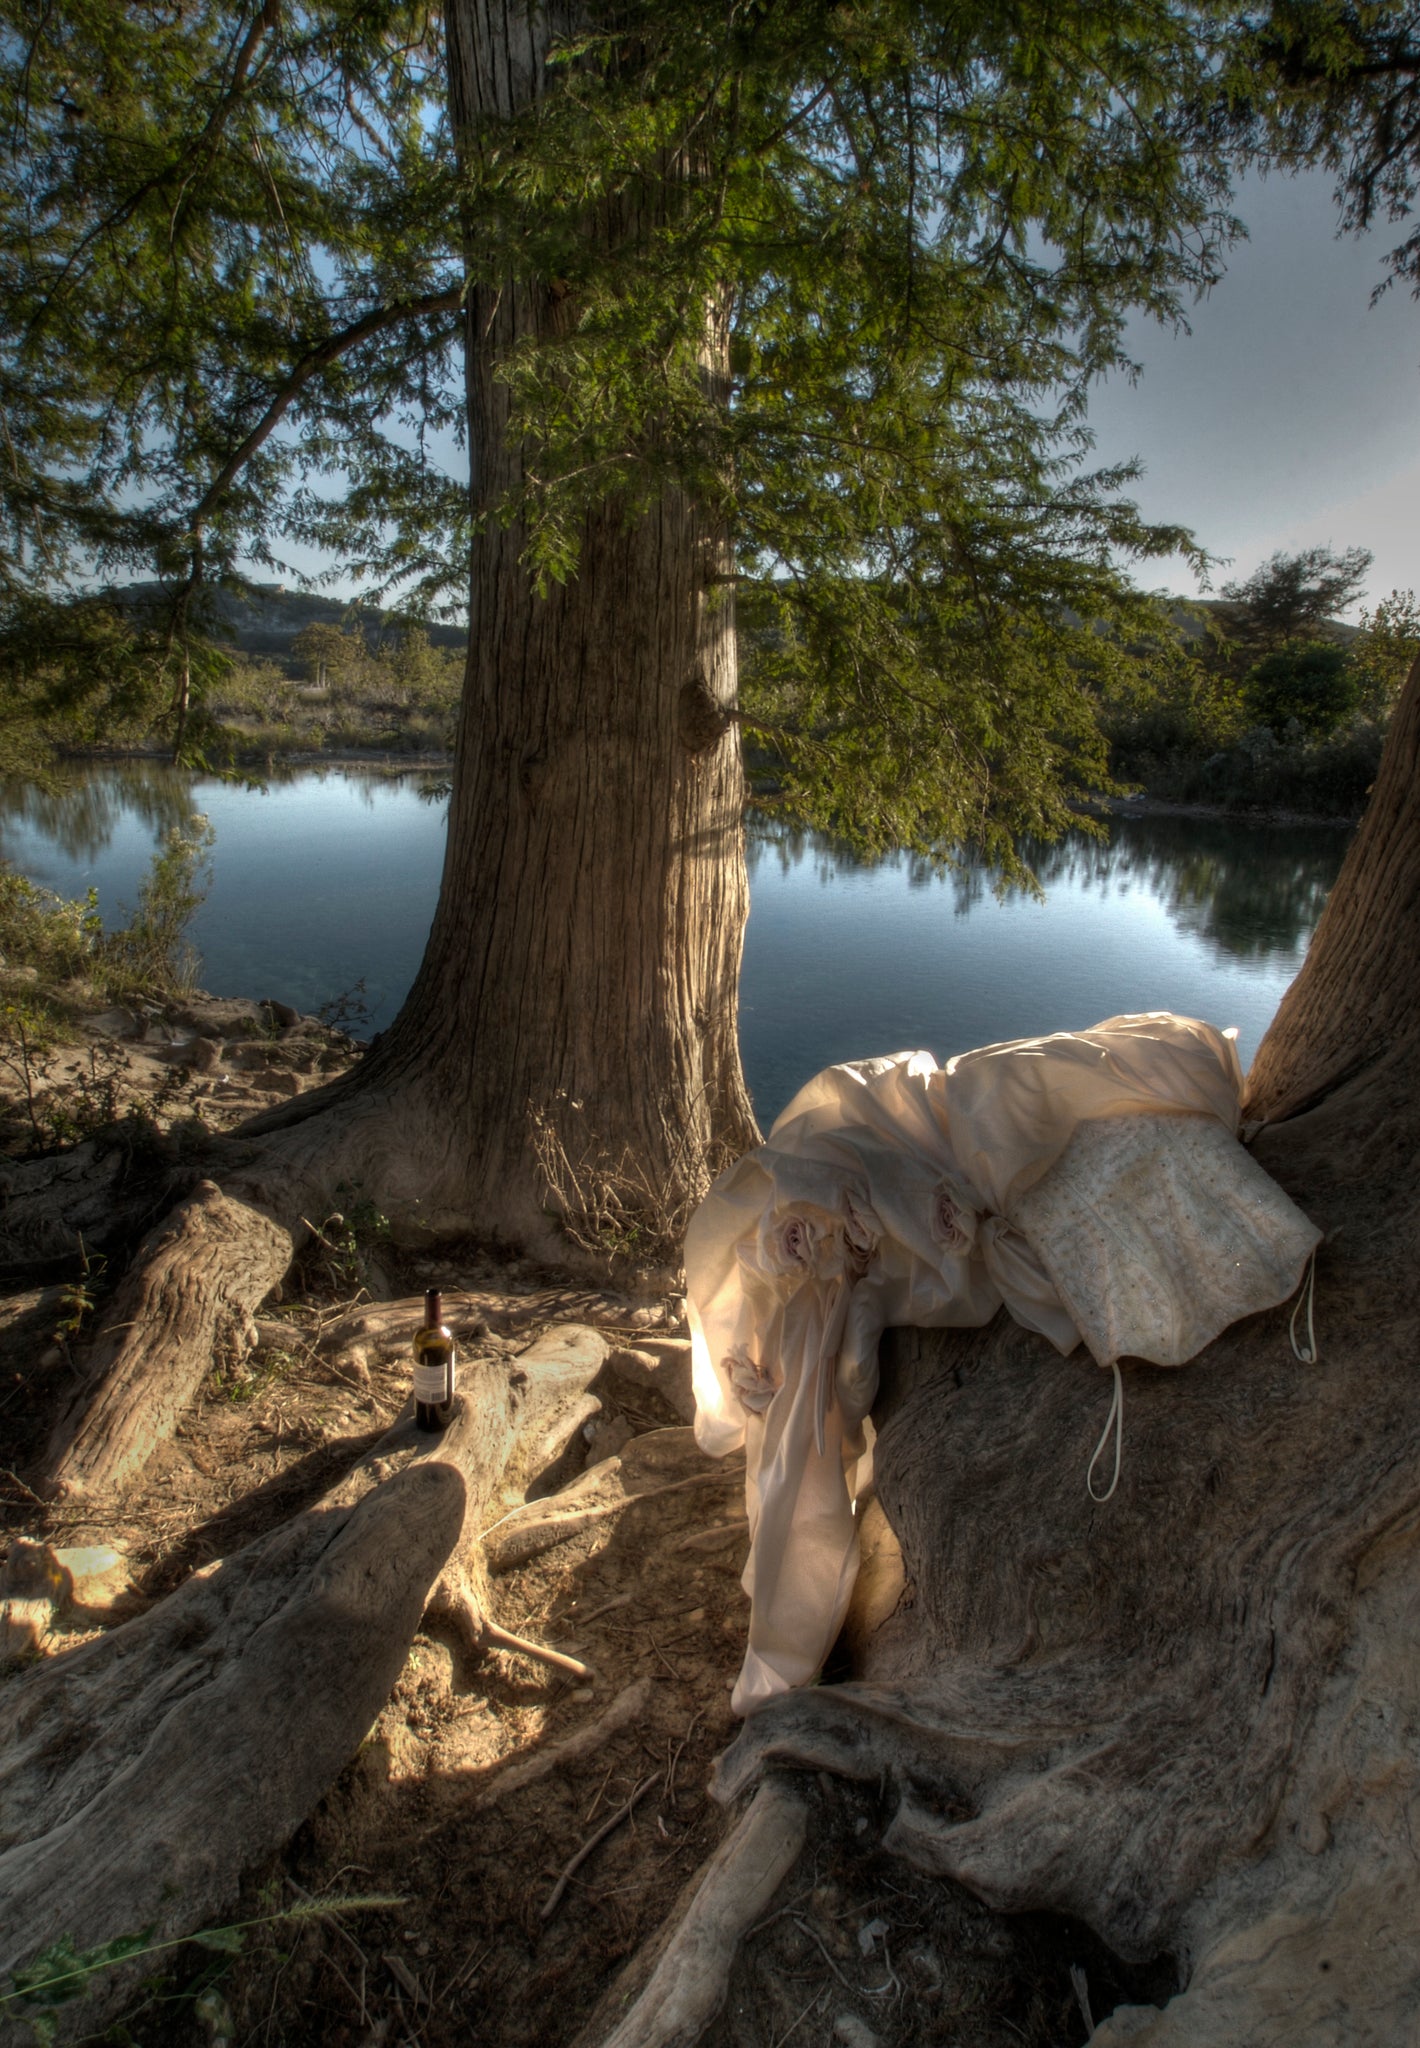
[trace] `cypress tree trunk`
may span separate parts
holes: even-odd
[[[706,1162],[757,1137],[739,1063],[735,999],[748,894],[740,839],[743,787],[737,727],[734,616],[728,540],[682,495],[669,489],[650,515],[628,524],[614,502],[587,519],[576,576],[540,595],[521,559],[523,531],[491,521],[473,544],[470,645],[440,899],[422,968],[406,1005],[360,1075],[361,1091],[394,1092],[424,1132],[409,1189],[386,1188],[387,1200],[420,1199],[427,1214],[514,1238],[545,1236],[549,1191],[533,1145],[534,1124],[595,1204],[663,1210],[669,1222],[700,1192]],[[564,325],[574,308],[553,283],[471,293],[467,336],[470,445],[476,510],[522,484],[523,449],[508,433],[508,395],[494,371],[507,349]],[[453,125],[463,148],[487,121],[514,114],[536,97],[559,11],[456,0],[446,10]],[[728,325],[710,320],[706,374],[723,373]]]
[[[732,557],[727,535],[682,493],[668,488],[650,513],[633,520],[613,501],[586,517],[575,575],[541,593],[523,560],[525,532],[494,517],[476,533],[471,562],[471,631],[441,893],[423,964],[404,1009],[349,1083],[249,1125],[265,1131],[344,1105],[335,1147],[326,1118],[287,1148],[293,1166],[327,1182],[333,1156],[395,1216],[413,1216],[439,1233],[468,1230],[576,1258],[578,1241],[673,1265],[680,1228],[714,1170],[758,1138],[737,1052],[736,991],[748,897],[740,834],[744,792],[738,735]],[[470,292],[466,345],[470,452],[475,512],[497,505],[523,484],[524,449],[509,430],[509,396],[496,367],[514,345],[566,331],[576,300],[552,280]],[[564,14],[483,0],[455,0],[445,9],[453,128],[465,158],[483,126],[523,110],[541,94],[546,54]],[[720,385],[728,362],[728,313],[707,310],[705,376]],[[613,221],[589,222],[589,233],[631,233],[630,201]],[[573,1226],[571,1242],[548,1227],[559,1214]]]

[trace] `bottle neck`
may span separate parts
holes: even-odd
[[[442,1306],[441,1289],[432,1289],[425,1292],[425,1327],[438,1327],[442,1322]]]

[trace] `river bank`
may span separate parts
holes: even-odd
[[[314,772],[386,773],[392,776],[421,775],[447,780],[453,775],[454,753],[414,744],[414,734],[408,747],[292,746],[273,749],[246,747],[207,763],[207,773],[279,777]],[[1102,798],[1081,808],[1081,816],[1132,818],[1176,817],[1349,830],[1360,821],[1365,801],[1343,812],[1311,810],[1282,802],[1188,801],[1142,790],[1121,796]],[[86,769],[142,764],[163,768],[171,765],[169,752],[158,748],[77,750],[62,757],[64,764]],[[751,778],[746,803],[747,812],[764,808],[776,793],[771,784]]]

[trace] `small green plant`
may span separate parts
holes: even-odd
[[[8,1979],[8,1988],[0,1992],[0,2019],[13,2017],[29,2025],[36,2041],[45,2045],[55,2040],[61,2008],[90,1992],[95,1978],[107,1969],[190,1945],[230,1958],[242,1952],[248,1931],[268,1925],[332,1918],[354,1911],[397,1908],[407,1903],[405,1897],[385,1893],[302,1900],[281,1911],[156,1942],[151,1939],[153,1928],[120,1936],[86,1950],[79,1949],[70,1935],[61,1937]],[[198,1997],[205,1996],[212,1986],[204,1985]]]
[[[80,1269],[78,1274],[64,1285],[59,1296],[60,1318],[55,1327],[55,1338],[67,1346],[82,1335],[85,1325],[97,1306],[97,1298],[107,1263],[102,1256],[91,1256],[81,1234],[79,1240]]]
[[[363,1034],[370,1022],[371,1012],[367,997],[366,980],[362,976],[350,987],[318,1006],[315,1013],[320,1022],[333,1030],[350,1031],[353,1027],[358,1034]]]
[[[317,1223],[304,1219],[313,1236],[302,1262],[305,1285],[321,1287],[341,1297],[366,1287],[366,1259],[390,1243],[392,1229],[388,1218],[373,1201],[361,1194],[356,1184],[340,1182],[334,1190],[342,1205]]]
[[[55,1065],[56,1034],[54,1020],[44,1007],[28,998],[13,998],[0,1004],[0,1067],[7,1071],[20,1086],[35,1151],[45,1151],[47,1131],[44,1115]]]
[[[103,975],[111,993],[136,990],[181,995],[194,986],[201,960],[186,936],[190,922],[207,897],[211,876],[210,852],[216,834],[206,817],[196,813],[185,827],[173,826],[159,849],[140,888],[137,908],[127,926],[106,936],[102,948]]]

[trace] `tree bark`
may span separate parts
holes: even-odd
[[[1092,2038],[1130,2044],[1386,2043],[1410,2037],[1420,2016],[1420,1964],[1390,1930],[1415,1924],[1420,1888],[1412,1844],[1420,1813],[1420,1680],[1412,1652],[1420,1594],[1420,1309],[1413,1278],[1420,1249],[1420,1029],[1413,997],[1420,946],[1420,792],[1414,772],[1420,696],[1417,664],[1379,775],[1373,803],[1300,976],[1252,1071],[1258,1157],[1327,1233],[1316,1266],[1317,1362],[1293,1355],[1285,1307],[1237,1324],[1178,1373],[1126,1365],[1124,1476],[1107,1506],[1089,1499],[1084,1476],[1109,1393],[1099,1372],[1001,1319],[981,1333],[901,1333],[887,1360],[876,1461],[880,1499],[899,1542],[910,1604],[867,1636],[859,1683],[792,1695],[755,1714],[723,1763],[720,1790],[732,1797],[769,1764],[824,1768],[893,1788],[887,1845],[1009,1911],[1044,1908],[1083,1920],[1127,1960],[1174,1955],[1187,1985],[1165,2010],[1123,2009]]]
[[[641,1216],[664,1259],[711,1169],[758,1137],[738,1060],[736,990],[748,896],[740,829],[745,791],[735,719],[736,660],[730,548],[725,533],[682,493],[669,487],[649,514],[633,519],[614,501],[585,518],[576,573],[540,594],[524,557],[526,533],[493,517],[479,523],[471,563],[471,633],[440,897],[422,967],[403,1010],[341,1095],[385,1104],[402,1133],[378,1180],[384,1207],[416,1214],[436,1230],[471,1229],[546,1247],[549,1212],[584,1207],[573,1182],[593,1183],[613,1208]],[[508,392],[496,371],[510,350],[567,328],[576,304],[550,281],[470,290],[467,312],[467,380],[475,514],[483,515],[524,484],[524,451],[510,429]],[[458,0],[446,10],[453,131],[465,157],[487,124],[516,115],[541,94],[547,53],[563,12]],[[707,315],[706,375],[724,376],[728,320]]]
[[[208,1566],[144,1616],[11,1681],[0,1714],[0,1982],[64,1935],[82,1950],[150,1926],[154,1942],[184,1936],[232,1909],[243,1874],[275,1852],[318,1802],[363,1739],[387,1697],[443,1571],[457,1579],[462,1634],[476,1630],[483,1571],[472,1537],[543,1434],[557,1405],[575,1399],[602,1365],[607,1345],[595,1332],[564,1329],[552,1332],[511,1369],[483,1361],[466,1376],[459,1413],[438,1439],[422,1438],[406,1415],[319,1503],[227,1560]],[[103,1972],[90,1995],[66,2009],[63,2030],[90,2033],[127,1993],[140,1966]],[[0,2039],[18,2041],[22,2030],[0,2020]]]
[[[1325,908],[1302,971],[1286,994],[1248,1075],[1248,1114],[1274,1123],[1293,1117],[1375,1068],[1383,1069],[1387,1088],[1413,1095],[1417,997],[1420,993],[1420,664],[1417,660],[1395,712],[1383,759],[1363,822]]]

